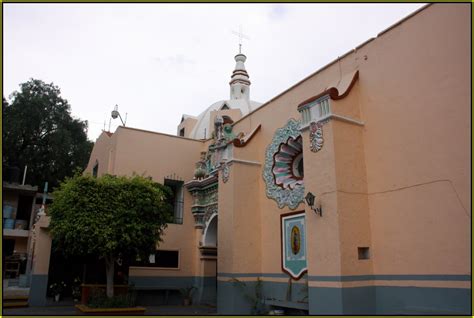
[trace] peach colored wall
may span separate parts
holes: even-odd
[[[36,224],[36,239],[34,244],[33,267],[33,274],[38,275],[47,275],[49,270],[50,253],[51,249],[52,240],[49,234],[49,230],[47,228],[49,225],[50,217],[46,216],[42,216]]]
[[[360,99],[360,95],[359,90],[360,84],[358,80],[354,85],[350,91],[349,95],[345,98],[338,100],[330,100],[331,107],[332,113],[350,118],[359,121],[361,121]]]
[[[99,163],[98,172],[98,176],[102,175],[106,173],[110,173],[109,168],[110,162],[109,164],[111,141],[112,137],[107,134],[107,132],[103,131],[96,141],[92,151],[90,157],[88,164],[84,172],[92,173],[93,169],[97,161]]]
[[[260,178],[261,178],[259,166],[252,165],[234,162],[230,168],[233,174],[234,182],[233,197],[234,195],[233,220],[233,246],[234,250],[233,259],[233,272],[253,273],[260,272],[261,266],[259,261],[261,253],[261,222],[259,214],[260,209],[259,194],[261,189],[260,184]],[[222,187],[224,183],[220,180],[219,186]]]
[[[156,181],[162,183],[166,177],[181,179],[185,182],[192,179],[196,163],[199,159],[203,143],[200,141],[174,136],[129,128],[119,127],[112,137],[109,144],[99,144],[95,146],[113,152],[114,167],[111,173],[118,175],[129,175],[135,174],[150,176]],[[197,263],[196,245],[188,243],[195,240],[194,218],[191,212],[192,198],[188,191],[184,190],[183,224],[169,224],[164,233],[163,242],[159,243],[159,249],[168,250],[178,250],[180,259],[179,270],[171,269],[143,268],[130,268],[130,276],[192,276],[197,270]],[[91,155],[91,163],[96,161]]]
[[[360,65],[360,100],[365,123],[365,143],[372,239],[374,243],[374,270],[376,274],[397,273],[422,273],[465,274],[470,272],[469,208],[470,198],[470,83],[470,6],[466,4],[434,4],[362,48],[360,54],[368,55],[368,60]],[[400,267],[400,258],[406,262]]]
[[[334,120],[332,126],[334,135],[336,174],[336,187],[333,191],[337,192],[337,212],[339,215],[339,231],[341,256],[341,273],[344,275],[363,275],[372,274],[372,259],[366,260],[358,260],[358,247],[368,247],[373,251],[371,241],[369,217],[369,208],[367,192],[367,183],[363,139],[363,127],[345,122]],[[346,97],[347,101],[357,102],[356,95]]]
[[[261,128],[245,148],[234,148],[234,158],[244,160],[256,161],[262,165],[258,168],[256,182],[259,184],[258,193],[252,193],[245,182],[238,185],[250,195],[257,195],[260,209],[254,209],[255,212],[260,214],[261,234],[261,254],[256,256],[255,261],[257,263],[261,260],[261,271],[264,273],[281,273],[280,248],[280,214],[291,212],[289,208],[278,209],[276,202],[266,197],[264,184],[262,174],[265,158],[266,147],[270,144],[276,129],[285,126],[289,118],[299,119],[299,114],[296,109],[298,98],[295,94],[286,94],[279,97],[269,105],[264,107],[239,121],[234,126],[233,131],[236,133],[242,132],[249,133],[261,123]],[[238,272],[256,272],[246,268],[239,268]],[[300,210],[304,209],[304,205],[301,204],[296,210]],[[251,229],[258,229],[254,226],[250,226],[246,231],[247,232]]]
[[[233,213],[234,205],[234,197],[233,192],[236,185],[234,176],[236,170],[231,168],[228,181],[225,183],[219,180],[218,192],[219,190],[218,199],[218,225],[217,229],[218,245],[218,254],[217,267],[218,273],[231,273],[233,270],[234,256],[233,252],[235,240],[233,239],[234,231],[234,220]]]
[[[469,272],[470,176],[469,160],[470,114],[469,31],[470,13],[468,5],[433,4],[377,38],[306,78],[256,111],[236,122],[233,131],[248,133],[261,123],[261,129],[245,148],[234,148],[234,159],[255,161],[261,166],[251,166],[235,162],[231,165],[229,182],[219,181],[218,272],[246,272],[281,273],[280,230],[280,214],[306,209],[303,202],[295,209],[279,209],[275,201],[266,197],[262,174],[266,148],[271,142],[276,129],[283,127],[289,118],[301,119],[296,106],[303,101],[322,92],[342,75],[359,69],[359,80],[345,99],[330,102],[334,113],[362,120],[365,125],[361,127],[333,120],[324,126],[324,147],[318,154],[309,152],[309,130],[303,131],[305,178],[306,190],[320,195],[325,215],[321,218],[306,208],[309,269],[311,275],[404,274],[465,274]],[[114,135],[116,156],[113,171],[117,174],[145,173],[161,183],[166,175],[176,172],[186,181],[190,180],[200,153],[212,141],[200,142],[120,128]],[[185,224],[168,229],[162,247],[181,249],[181,264],[187,264],[182,273],[189,273],[199,267],[196,246],[185,242],[198,242],[190,210],[191,198],[185,190]],[[357,259],[357,246],[370,246],[371,260],[362,262]]]
[[[219,200],[218,204],[219,208],[218,227],[218,273],[250,273],[260,272],[261,239],[260,232],[261,226],[259,213],[260,209],[258,194],[260,191],[260,175],[258,166],[235,162],[234,161],[230,167],[230,173],[229,180],[225,184],[220,177],[219,184]]]
[[[303,101],[320,93],[341,74],[347,74],[358,69],[360,77],[347,99],[332,102],[333,112],[362,120],[366,126],[359,127],[337,122],[334,137],[327,132],[333,121],[324,126],[325,143],[320,155],[334,151],[335,159],[307,161],[308,136],[304,136],[305,150],[305,183],[332,191],[345,188],[362,194],[328,194],[324,198],[328,214],[320,220],[309,210],[307,216],[309,240],[315,244],[309,253],[310,263],[318,273],[336,274],[338,266],[326,260],[336,254],[347,255],[341,266],[341,272],[351,274],[371,273],[378,274],[414,274],[418,273],[465,274],[469,272],[469,179],[470,90],[469,85],[469,22],[470,13],[468,5],[435,4],[430,6],[377,38],[309,77],[248,116],[244,117],[234,125],[234,132],[249,131],[261,122],[262,126],[258,138],[251,141],[258,151],[248,150],[234,153],[234,157],[241,159],[253,158],[263,164],[266,147],[271,141],[276,129],[284,126],[288,118],[300,118],[295,107]],[[274,201],[266,198],[264,186],[260,192],[262,229],[262,273],[280,272],[280,246],[274,242],[280,214],[291,211],[287,208],[278,209]],[[325,233],[324,224],[334,231],[340,231],[340,241],[345,244],[341,249],[322,238],[335,234]],[[357,246],[368,244],[371,249],[372,261],[357,261]],[[355,234],[347,230],[345,217],[356,220],[361,215]],[[309,181],[312,167],[319,167],[324,172],[316,179]],[[330,213],[340,216],[337,227]],[[403,190],[396,189],[410,186],[415,187]],[[296,210],[305,209],[302,203]],[[355,103],[361,108],[350,107]],[[428,182],[437,183],[416,186]],[[405,266],[399,266],[402,259]]]
[[[337,194],[334,190],[336,187],[336,166],[334,137],[333,126],[336,124],[332,121],[323,126],[324,142],[322,150],[317,153],[307,152],[309,145],[309,134],[307,129],[302,133],[303,139],[304,158],[305,192],[309,191],[316,195],[316,202],[321,204],[323,211],[323,217],[318,216],[308,207],[306,207],[306,214],[308,269],[308,275],[340,275],[342,263],[341,257],[340,234],[340,211],[338,207],[338,198]]]

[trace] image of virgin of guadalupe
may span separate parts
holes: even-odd
[[[291,248],[294,255],[298,254],[300,250],[300,242],[301,240],[300,235],[300,231],[298,227],[294,225],[291,231]]]

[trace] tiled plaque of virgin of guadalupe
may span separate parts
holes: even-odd
[[[282,239],[281,237],[282,259],[282,270],[296,280],[300,279],[307,271],[306,237],[305,228],[305,212],[294,212],[294,213],[281,214],[281,231]]]

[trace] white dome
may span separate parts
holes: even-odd
[[[242,117],[246,115],[257,108],[263,104],[258,102],[252,101],[248,101],[244,99],[235,99],[233,100],[222,100],[215,103],[210,106],[200,114],[197,118],[197,122],[190,134],[188,138],[201,139],[210,138],[212,132],[209,131],[210,123],[210,115],[211,111],[219,110],[225,103],[230,109],[240,109],[242,113]]]

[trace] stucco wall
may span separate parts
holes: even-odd
[[[184,129],[184,137],[188,137],[192,130],[196,124],[198,119],[189,117],[185,119],[178,125],[177,132],[178,137],[180,134],[181,129],[185,128]]]
[[[284,126],[289,118],[301,118],[295,109],[298,104],[322,92],[332,83],[337,83],[340,75],[359,70],[359,80],[346,98],[338,101],[331,100],[333,112],[362,121],[363,127],[334,120],[323,126],[325,144],[316,158],[309,151],[308,129],[304,132],[305,170],[305,187],[317,194],[332,191],[322,197],[325,216],[319,219],[307,208],[308,243],[312,245],[309,251],[309,275],[313,271],[319,275],[367,275],[364,281],[345,283],[320,283],[328,287],[367,287],[367,298],[375,297],[375,291],[370,286],[429,286],[466,288],[466,282],[449,275],[470,275],[470,195],[470,86],[470,60],[469,5],[435,4],[428,7],[294,86],[235,124],[233,132],[248,132],[261,123],[261,129],[244,151],[233,153],[263,164],[266,147],[271,141],[276,129]],[[274,201],[266,198],[264,186],[259,195],[260,201],[262,252],[261,257],[262,273],[280,273],[281,256],[279,241],[275,239],[280,214],[291,211],[287,208],[278,209]],[[357,246],[370,246],[370,260],[360,262],[357,258]],[[402,275],[395,279],[373,282],[377,275]],[[426,276],[418,276],[410,282],[404,275],[422,275],[437,274],[427,285]],[[398,293],[400,305],[409,303]],[[340,298],[352,299],[356,294],[343,296],[341,291]],[[301,210],[306,207],[302,204],[294,210]],[[342,257],[338,268],[337,254]]]
[[[359,53],[368,55],[368,60],[360,65],[360,101],[366,125],[364,142],[366,153],[371,229],[374,245],[374,269],[376,273],[425,273],[464,274],[470,271],[469,252],[470,198],[469,194],[470,180],[470,96],[469,74],[470,46],[469,6],[440,4],[431,6],[369,44]]]
[[[165,178],[182,180],[186,182],[192,179],[196,163],[199,159],[202,142],[190,139],[126,128],[120,128],[114,134],[117,138],[114,173],[118,175],[131,175],[135,173],[150,176],[157,182],[163,183]],[[149,268],[143,269],[132,268],[129,276],[152,276],[156,275],[167,276],[192,276],[196,274],[196,256],[197,250],[195,244],[188,244],[195,240],[194,219],[191,212],[192,196],[184,189],[183,224],[169,224],[164,233],[163,242],[159,243],[159,250],[179,250],[179,270],[169,269],[153,269]]]
[[[468,273],[469,221],[466,208],[469,204],[469,56],[469,12],[467,5],[451,5],[441,4],[431,6],[352,53],[317,73],[237,123],[233,131],[247,131],[261,123],[260,143],[250,145],[260,151],[257,159],[263,163],[266,144],[270,143],[276,129],[283,126],[288,118],[300,118],[295,107],[301,102],[323,91],[327,84],[338,80],[341,69],[344,75],[358,68],[360,76],[359,81],[345,100],[331,102],[336,113],[357,118],[357,109],[344,104],[359,102],[360,116],[366,126],[342,132],[337,143],[341,157],[352,155],[343,148],[359,138],[359,158],[345,159],[343,165],[336,164],[338,187],[369,193],[371,230],[373,235],[375,271],[382,273],[394,273],[404,271],[426,271],[428,264],[435,260],[437,264],[428,266],[437,272]],[[262,241],[271,241],[269,232],[276,226],[279,215],[289,209],[278,209],[273,201],[266,198],[262,191]],[[276,248],[268,247],[269,254],[263,253],[263,268],[268,272],[278,271],[276,260],[279,254]],[[361,176],[345,177],[353,171],[354,165],[360,165]],[[463,261],[453,265],[448,264],[455,255],[464,256]],[[402,255],[405,259],[405,268],[387,265],[396,264]],[[415,199],[425,191],[431,200]],[[431,190],[429,185],[417,187],[416,185],[436,181]],[[404,194],[396,189],[415,186]],[[394,191],[383,195],[373,194],[380,191]],[[332,151],[326,142],[322,151]],[[440,247],[448,252],[442,256],[438,252]],[[406,233],[411,239],[402,238],[401,233]],[[330,164],[320,168],[330,171]],[[392,196],[401,195],[399,202]],[[430,221],[435,214],[438,222]],[[305,170],[311,169],[305,160]],[[363,182],[357,187],[353,182]],[[414,254],[420,255],[413,259]]]
[[[98,162],[98,176],[102,175],[106,173],[111,173],[110,168],[110,153],[113,147],[113,144],[110,139],[114,136],[109,133],[104,131],[99,136],[96,141],[90,156],[88,164],[85,170],[85,172],[92,174],[93,169]]]
[[[431,307],[434,303],[423,299],[432,295],[441,296],[444,288],[458,288],[464,298],[468,289],[466,278],[470,272],[470,72],[470,6],[466,4],[435,4],[428,7],[326,66],[235,123],[233,131],[249,133],[260,124],[261,128],[245,148],[233,148],[234,160],[227,183],[219,182],[218,263],[220,297],[237,296],[228,280],[233,277],[250,282],[262,275],[270,291],[272,284],[283,284],[287,278],[281,271],[280,214],[306,209],[308,251],[308,273],[298,283],[309,284],[310,313],[366,313],[404,311],[414,303],[407,296],[417,294],[419,304]],[[318,154],[309,151],[309,130],[303,130],[305,192],[312,191],[321,200],[324,214],[320,218],[302,203],[293,210],[286,207],[279,209],[275,201],[267,198],[262,175],[266,149],[278,128],[285,126],[289,118],[301,119],[296,107],[302,102],[321,93],[344,76],[359,70],[359,80],[344,99],[331,101],[333,113],[359,120],[364,125],[355,125],[333,119],[323,126],[324,146]],[[191,181],[195,163],[211,141],[203,142],[120,127],[112,137],[110,149],[115,154],[109,162],[109,172],[121,175],[145,174],[162,183],[165,177],[174,173],[184,181]],[[180,270],[132,269],[131,276],[192,276],[201,274],[197,245],[199,232],[194,230],[190,194],[185,190],[184,225],[169,225],[161,249],[180,249]],[[357,249],[360,245],[370,247],[370,260],[358,260]],[[232,303],[221,302],[219,308],[239,307],[241,303],[236,300]],[[421,291],[399,289],[406,286],[425,288]],[[453,301],[449,306],[457,311],[463,310]]]
[[[107,162],[108,168],[107,172],[116,175],[130,175],[134,174],[150,176],[157,182],[164,183],[165,178],[181,180],[185,182],[192,179],[196,162],[199,158],[204,143],[200,141],[125,127],[119,127],[111,137],[102,134],[94,147],[86,172],[91,172],[96,159],[99,161],[99,175],[106,173],[101,168],[101,161]],[[184,189],[183,224],[169,224],[163,235],[163,242],[157,244],[158,249],[179,251],[179,269],[142,268],[134,267],[130,268],[130,276],[144,277],[153,276],[192,276],[198,274],[198,267],[196,263],[198,250],[195,245],[189,243],[195,241],[194,219],[191,213],[192,196]]]

